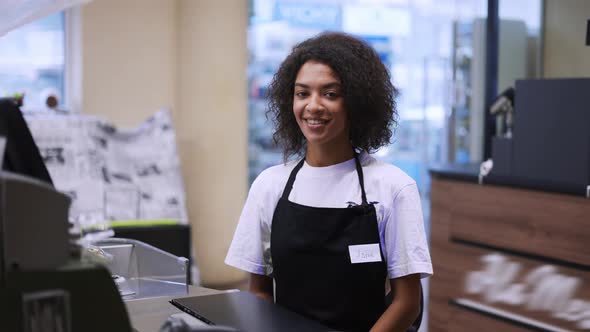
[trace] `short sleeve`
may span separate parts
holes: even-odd
[[[264,201],[264,182],[259,177],[253,183],[249,192],[248,197],[244,206],[232,241],[225,260],[226,264],[251,273],[263,275],[268,275],[272,273],[272,265],[270,261],[270,223],[268,219],[268,214],[263,203]]]
[[[388,276],[390,279],[402,277],[407,275],[419,273],[422,279],[432,275],[433,271],[428,245],[425,232],[422,210],[419,193],[416,184],[412,183],[401,188],[397,194],[394,193],[394,201],[391,209],[386,217],[384,240],[386,249],[386,257],[388,269]]]

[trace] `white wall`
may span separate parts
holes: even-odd
[[[544,78],[573,77],[590,77],[590,46],[585,45],[586,23],[590,16],[590,1],[586,0],[546,0],[545,15],[544,26],[545,26],[544,49]]]
[[[246,36],[248,13],[247,0],[96,0],[82,7],[82,71],[83,81],[82,112],[104,116],[119,126],[136,126],[161,107],[171,107],[174,120],[187,193],[187,205],[193,233],[193,244],[203,284],[214,287],[236,282],[245,278],[245,274],[225,265],[223,261],[246,196],[247,184],[247,84],[246,76],[247,58]]]
[[[84,113],[102,115],[122,126],[135,126],[162,107],[168,107],[175,109],[177,84],[176,73],[176,2],[165,0],[96,0],[82,7],[82,41],[83,47],[82,58],[83,94],[82,105]]]
[[[192,0],[181,0],[179,4],[178,75],[178,104],[180,112],[178,127],[185,178],[188,188],[190,215],[193,226],[193,237],[198,262],[202,268],[202,278],[208,285],[217,286],[243,278],[243,273],[222,263],[233,235],[237,221],[246,197],[248,148],[247,141],[247,80],[246,76],[247,62],[247,1],[223,0],[196,1]]]

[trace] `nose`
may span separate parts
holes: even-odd
[[[306,111],[313,113],[320,112],[324,110],[324,108],[321,102],[321,97],[317,94],[312,94],[309,99],[309,103],[306,106]]]

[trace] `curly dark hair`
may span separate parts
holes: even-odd
[[[269,86],[267,97],[269,101],[266,117],[271,118],[275,127],[273,138],[275,144],[282,148],[285,162],[291,155],[302,155],[305,151],[305,139],[298,125],[293,112],[294,84],[297,75],[302,65],[311,60],[328,65],[340,78],[345,107],[350,125],[349,137],[353,147],[361,151],[372,152],[389,143],[393,134],[392,130],[397,126],[397,112],[395,100],[398,91],[391,82],[389,72],[374,49],[363,41],[344,33],[329,32],[320,34],[296,45],[280,66]]]

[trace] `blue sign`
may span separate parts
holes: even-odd
[[[360,35],[356,36],[362,39],[374,48],[383,63],[388,67],[392,65],[392,59],[391,55],[392,50],[391,41],[389,37],[385,36],[376,36]]]
[[[306,28],[315,28],[323,30],[340,30],[341,28],[342,15],[340,5],[322,3],[280,2],[275,3],[273,14],[273,20],[286,20],[291,26]]]

